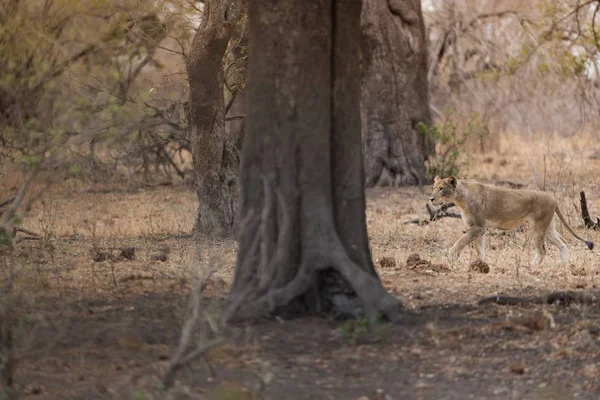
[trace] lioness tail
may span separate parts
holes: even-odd
[[[572,235],[576,238],[585,243],[588,249],[591,250],[594,248],[594,244],[591,240],[586,240],[577,235],[567,223],[564,218],[557,205],[555,211],[559,218],[563,224]]]

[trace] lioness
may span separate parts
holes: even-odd
[[[450,259],[455,260],[466,246],[474,241],[478,257],[483,260],[485,255],[484,240],[485,229],[491,227],[506,230],[514,229],[524,222],[528,222],[531,226],[531,236],[534,242],[537,254],[531,263],[538,266],[542,261],[546,253],[544,237],[560,249],[562,261],[566,263],[568,256],[567,248],[556,229],[554,214],[556,213],[569,232],[576,238],[584,242],[589,249],[593,250],[593,243],[578,236],[566,222],[558,207],[555,199],[551,194],[539,191],[508,189],[480,183],[475,181],[459,180],[453,176],[443,179],[436,175],[434,179],[433,190],[429,198],[432,203],[438,205],[446,201],[454,202],[460,209],[463,221],[470,229],[453,245],[449,252]]]

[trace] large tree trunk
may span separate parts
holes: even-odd
[[[355,315],[363,311],[372,316],[378,311],[391,317],[401,310],[400,303],[383,288],[373,268],[366,230],[363,164],[361,155],[359,46],[360,42],[360,1],[313,0],[307,3],[294,0],[249,0],[249,16],[250,20],[249,105],[242,159],[240,208],[243,218],[236,272],[226,319],[243,319],[274,314],[289,316],[320,314]]]
[[[241,7],[241,0],[207,0],[204,4],[202,22],[195,35],[187,62],[187,71],[190,88],[190,110],[192,133],[192,149],[194,173],[199,206],[194,230],[200,233],[214,235],[228,235],[233,228],[237,213],[239,159],[234,140],[227,137],[225,133],[225,122],[223,84],[224,78],[222,62],[235,23]]]
[[[12,331],[13,322],[11,318],[8,302],[4,297],[2,300],[5,304],[0,304],[0,399],[9,399],[13,398],[13,371],[14,367],[13,362],[13,354]]]
[[[420,0],[364,0],[361,20],[363,33],[361,46],[363,58],[362,87],[362,122],[364,142],[366,181],[367,186],[384,185],[400,186],[422,184],[425,180],[425,161],[433,149],[432,145],[415,127],[420,121],[428,125],[432,122],[429,106],[427,75],[427,51],[425,31]]]

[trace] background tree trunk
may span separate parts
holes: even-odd
[[[201,23],[193,40],[191,50],[186,63],[188,78],[190,86],[190,110],[192,133],[192,150],[196,190],[199,201],[198,212],[194,230],[200,233],[215,235],[228,235],[233,228],[237,213],[239,156],[235,146],[235,141],[225,135],[225,120],[223,87],[224,77],[222,63],[234,25],[239,15],[242,0],[207,0],[204,4],[204,9]]]
[[[367,239],[359,109],[360,93],[359,49],[360,43],[360,2],[273,0],[249,0],[250,42],[248,116],[243,150],[241,180],[241,214],[243,219],[236,272],[226,319],[246,319],[275,313],[286,316],[331,313],[349,316],[365,311],[370,315],[379,310],[390,316],[400,310],[400,303],[383,288],[373,268]]]
[[[248,23],[247,18],[243,18],[237,25],[232,35],[231,42],[235,44],[231,48],[228,61],[229,73],[229,84],[231,91],[231,97],[228,104],[229,110],[226,109],[226,120],[225,127],[228,137],[237,142],[237,147],[241,151],[245,128],[245,122],[248,104],[246,87],[247,81],[247,67],[248,63],[247,59],[248,49]],[[244,4],[245,10],[248,4]]]
[[[361,21],[363,31],[361,48],[363,57],[362,90],[362,123],[365,159],[366,182],[367,186],[384,185],[393,185],[400,186],[422,184],[425,180],[425,161],[433,149],[431,143],[415,129],[419,122],[431,125],[431,116],[429,106],[427,75],[427,48],[423,16],[421,10],[420,0],[364,0]]]

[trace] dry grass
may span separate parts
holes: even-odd
[[[550,244],[546,258],[539,269],[528,266],[535,253],[526,232],[511,232],[489,231],[486,236],[486,259],[491,269],[489,274],[469,272],[469,263],[477,257],[472,245],[464,252],[449,274],[430,274],[415,276],[414,272],[403,267],[409,255],[415,253],[434,263],[446,263],[445,253],[462,234],[464,226],[459,219],[448,218],[422,226],[403,223],[412,219],[423,218],[427,215],[424,207],[430,188],[421,189],[371,190],[368,205],[368,224],[374,258],[393,257],[399,266],[391,271],[379,267],[379,272],[386,285],[410,305],[419,306],[429,303],[443,303],[457,301],[471,301],[481,296],[501,292],[539,291],[596,287],[600,268],[600,259],[596,252],[589,251],[560,226],[558,228],[568,244],[570,254],[568,266],[557,264],[559,257],[557,249]],[[600,161],[596,156],[598,147],[592,135],[584,134],[573,138],[551,137],[537,137],[530,139],[514,135],[504,136],[500,143],[500,151],[492,154],[473,154],[463,176],[487,182],[510,181],[535,189],[544,189],[554,192],[570,225],[597,244],[600,240],[599,232],[583,231],[579,209],[579,191],[584,190],[589,194],[592,209],[600,212],[600,186],[595,178],[600,168]],[[572,274],[575,270],[586,271],[581,274]]]
[[[211,257],[219,256],[222,266],[218,277],[228,283],[232,276],[236,244],[232,241],[197,244],[196,240],[186,236],[191,231],[197,206],[195,193],[187,186],[160,186],[153,188],[127,188],[68,181],[45,192],[43,201],[35,203],[23,226],[57,239],[50,242],[53,261],[34,271],[24,267],[26,273],[20,281],[25,287],[53,291],[98,289],[119,290],[132,285],[123,283],[130,277],[131,282],[144,281],[143,287],[165,286],[163,280],[186,280]],[[507,233],[489,232],[486,239],[487,255],[491,270],[488,275],[469,272],[469,263],[476,257],[473,247],[465,251],[450,273],[425,275],[405,268],[405,262],[410,254],[417,253],[424,259],[440,264],[446,263],[445,252],[461,234],[463,228],[461,220],[445,219],[423,226],[404,223],[412,218],[426,218],[425,204],[429,187],[398,189],[373,189],[368,192],[367,219],[374,259],[391,256],[398,265],[392,269],[379,268],[379,272],[386,286],[409,304],[416,306],[432,302],[469,301],[483,295],[504,291],[594,287],[600,267],[600,260],[595,252],[591,252],[564,232],[570,251],[569,266],[557,265],[558,251],[551,246],[540,270],[528,267],[534,253],[526,233],[516,232]],[[545,188],[555,193],[570,224],[581,232],[581,224],[578,206],[578,192],[584,189],[588,194],[591,212],[600,213],[600,186],[595,178],[600,167],[593,135],[583,135],[571,138],[547,137],[526,138],[515,135],[503,136],[497,153],[471,155],[464,176],[488,182],[505,181],[520,183],[532,188]],[[136,260],[127,263],[93,262],[89,252],[96,248],[116,249],[124,246],[136,246]],[[48,253],[48,248],[39,250],[37,242],[20,245],[15,255],[31,259],[37,252]],[[3,190],[18,185],[18,174],[2,183]],[[168,258],[165,262],[154,260],[161,250],[168,249]],[[599,233],[587,231],[583,233],[599,244]],[[574,276],[572,270],[585,271]]]
[[[126,183],[98,184],[66,181],[44,193],[42,202],[36,203],[24,222],[24,227],[47,235],[48,240],[21,243],[11,252],[2,252],[2,280],[9,275],[8,264],[16,265],[18,272],[14,285],[16,293],[24,294],[33,305],[37,299],[55,299],[55,306],[80,302],[88,298],[114,300],[112,304],[124,304],[133,296],[180,296],[188,292],[192,282],[215,256],[221,266],[212,279],[205,295],[222,299],[226,294],[234,272],[236,245],[234,241],[208,241],[190,236],[197,205],[195,194],[190,187],[182,185],[147,188]],[[448,218],[422,226],[404,223],[415,218],[427,219],[425,204],[430,188],[425,188],[373,189],[368,191],[367,218],[373,257],[384,285],[410,307],[449,303],[471,304],[482,297],[498,293],[529,294],[552,291],[596,288],[600,266],[599,256],[563,232],[570,251],[569,265],[558,265],[559,252],[551,245],[541,268],[529,267],[534,252],[525,232],[488,232],[486,240],[489,273],[481,273],[468,267],[475,258],[475,248],[466,248],[458,262],[448,267],[444,253],[463,232],[461,220]],[[502,138],[498,151],[491,154],[472,154],[464,175],[486,181],[513,181],[536,189],[545,183],[547,189],[554,191],[572,227],[600,245],[600,233],[583,230],[578,210],[578,192],[584,189],[588,195],[590,211],[594,216],[600,214],[600,187],[595,178],[600,170],[600,160],[595,155],[595,142],[592,134],[574,138],[532,139],[510,136]],[[165,345],[149,345],[137,336],[130,336],[126,323],[118,322],[124,325],[115,342],[118,350],[135,354],[147,352],[151,357],[164,357]],[[422,349],[431,347],[435,353],[427,356],[432,359],[462,346],[466,350],[476,352],[477,344],[457,344],[456,334],[426,339],[417,352],[402,357],[425,357]],[[117,255],[124,246],[135,247],[135,259],[93,261],[95,252],[102,251]],[[405,344],[394,343],[372,351],[378,360],[402,354],[407,349],[392,349]],[[434,264],[430,267],[408,268],[406,258],[415,253]],[[96,360],[94,377],[105,386],[111,386],[103,378],[103,367],[112,371],[114,364]],[[472,361],[454,354],[456,366],[445,372],[451,379]],[[109,315],[115,305],[90,307],[95,315]],[[19,183],[18,174],[0,184],[2,193]],[[20,373],[27,375],[44,368],[46,360],[36,367],[25,363]],[[256,348],[248,355],[242,348],[229,351],[234,357],[258,357]],[[573,329],[578,333],[582,328],[570,327],[552,340],[565,340]],[[470,335],[481,339],[489,333],[484,326]],[[552,355],[561,358],[566,346],[552,350]],[[527,346],[531,338],[520,336],[518,346]],[[50,399],[58,393],[49,387],[44,390]],[[185,314],[182,307],[172,318],[182,318]],[[165,366],[151,364],[155,374]],[[102,348],[88,357],[101,358]],[[530,370],[516,363],[514,369],[519,371]],[[497,355],[489,360],[500,362],[504,356]],[[362,357],[344,346],[343,351]],[[72,387],[80,385],[75,375]],[[503,319],[504,311],[498,311],[498,317]],[[139,368],[136,376],[145,374]],[[65,378],[57,372],[56,379]],[[222,354],[224,348],[213,353]]]

